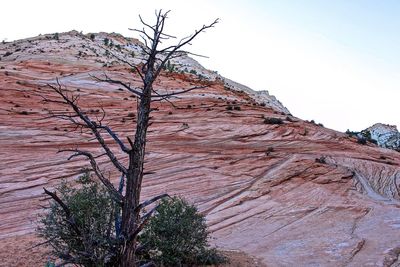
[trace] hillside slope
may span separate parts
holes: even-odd
[[[178,66],[185,61],[175,62],[180,72],[163,73],[156,85],[156,89],[165,90],[187,87],[194,84],[209,84],[207,88],[193,91],[173,100],[175,107],[166,102],[156,102],[149,134],[145,168],[149,173],[144,180],[144,198],[163,192],[181,195],[196,203],[206,215],[214,237],[213,243],[225,249],[238,249],[260,259],[268,266],[395,266],[399,264],[400,244],[400,153],[370,144],[362,145],[346,135],[291,116],[283,105],[267,93],[260,95],[202,68],[186,57],[187,65]],[[139,86],[140,82],[127,66],[119,63],[104,51],[104,37],[113,40],[113,50],[116,55],[135,52],[131,60],[138,65],[137,42],[117,35],[97,34],[94,41],[76,32],[60,34],[59,40],[47,35],[0,45],[0,252],[1,266],[36,266],[46,259],[41,248],[29,248],[38,241],[33,235],[37,214],[46,203],[42,187],[54,187],[64,178],[75,178],[88,163],[77,159],[68,161],[66,154],[57,154],[58,149],[78,147],[101,153],[91,135],[72,131],[68,125],[45,117],[48,111],[61,108],[43,104],[40,95],[53,96],[47,85],[59,77],[62,84],[75,93],[81,95],[81,105],[93,116],[99,115],[99,105],[107,111],[107,120],[112,128],[123,136],[133,135],[137,101],[129,93],[115,86],[95,82],[90,76],[107,74]],[[282,118],[283,124],[264,124],[264,118]],[[103,168],[113,170],[104,157],[100,161]],[[116,183],[117,177],[111,172],[112,181]],[[188,74],[193,66],[195,74]]]

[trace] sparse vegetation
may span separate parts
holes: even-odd
[[[275,151],[273,147],[268,147],[265,153],[268,157],[272,152],[274,152]]]
[[[345,133],[349,136],[352,137],[352,136],[356,136],[359,132],[350,131],[348,128]]]
[[[53,256],[67,261],[71,258],[75,259],[72,263],[85,266],[114,266],[117,257],[115,246],[118,242],[114,234],[116,230],[114,223],[114,215],[115,205],[106,189],[94,181],[87,172],[77,180],[78,188],[64,181],[57,189],[58,193],[57,197],[67,206],[65,208],[55,201],[51,201],[49,212],[40,219],[40,224],[37,230],[39,236],[46,240],[51,247]]]
[[[326,164],[326,157],[325,156],[321,156],[321,157],[315,159],[315,162],[322,164]]]
[[[3,56],[3,57],[7,57],[13,54],[12,52],[7,51]]]
[[[104,40],[103,41],[105,46],[109,46],[110,42],[109,38],[104,38]]]
[[[264,120],[264,124],[283,124],[283,120],[280,118],[271,117],[269,118],[265,118]]]
[[[145,247],[146,257],[155,262],[159,266],[190,266],[194,264],[218,264],[226,261],[226,259],[214,249],[210,248],[208,244],[209,235],[204,215],[200,214],[195,206],[191,205],[181,198],[175,197],[170,199],[163,199],[157,208],[155,216],[151,218],[139,239],[140,243]]]
[[[364,145],[368,144],[367,143],[367,139],[362,135],[357,135],[357,143]]]
[[[168,60],[165,65],[164,67],[164,71],[165,70],[169,72],[173,72],[177,69],[175,69],[175,65],[174,64],[170,64],[172,63]]]
[[[350,137],[356,137],[357,141],[357,143],[364,145],[368,142],[375,144],[377,144],[377,141],[373,139],[372,139],[370,131],[364,130],[360,132],[350,131],[348,128],[345,133]]]

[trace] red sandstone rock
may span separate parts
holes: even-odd
[[[176,108],[167,103],[154,103],[158,110],[153,113],[153,123],[149,130],[146,171],[153,172],[144,178],[144,198],[163,192],[181,195],[196,203],[207,216],[209,226],[215,238],[212,242],[224,249],[240,250],[260,259],[268,266],[387,266],[399,264],[400,240],[400,154],[396,151],[380,148],[372,144],[360,145],[346,135],[293,117],[289,122],[276,106],[260,106],[246,93],[226,89],[220,81],[214,81],[208,88],[191,92],[174,101]],[[78,146],[89,150],[101,152],[89,135],[72,132],[66,123],[45,118],[48,110],[61,109],[57,105],[42,105],[40,95],[53,96],[46,83],[54,83],[56,77],[73,92],[81,94],[81,105],[94,115],[101,104],[105,109],[111,126],[123,136],[133,135],[135,117],[127,114],[136,111],[136,99],[114,86],[94,82],[88,75],[100,75],[105,72],[140,85],[139,79],[128,68],[105,57],[99,44],[73,32],[60,35],[60,41],[49,39],[44,36],[0,45],[0,230],[2,266],[33,266],[47,260],[41,254],[43,248],[26,250],[38,241],[34,235],[36,216],[47,202],[42,187],[54,187],[64,178],[73,179],[87,163],[76,159],[67,162],[67,154],[57,154],[58,149]],[[186,87],[199,82],[194,75],[163,73],[155,87],[164,90]],[[263,124],[263,117],[276,117],[285,120],[281,125]],[[103,168],[113,170],[104,157],[100,162]],[[240,106],[240,110],[226,110],[227,105]],[[114,183],[119,178],[111,173]],[[8,50],[14,54],[3,57]],[[78,55],[81,50],[87,55]]]

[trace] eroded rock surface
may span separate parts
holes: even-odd
[[[145,169],[150,173],[144,179],[144,198],[165,192],[184,196],[198,205],[205,214],[214,237],[213,243],[227,250],[241,250],[261,260],[268,266],[397,266],[400,250],[400,154],[396,151],[380,148],[372,144],[358,145],[356,139],[291,116],[276,104],[261,105],[249,92],[229,88],[224,80],[200,77],[189,73],[172,73],[164,72],[156,84],[156,89],[167,90],[187,87],[197,84],[209,84],[207,88],[193,91],[173,100],[176,108],[165,102],[155,102],[147,152]],[[47,258],[42,255],[43,249],[31,248],[38,241],[34,234],[36,216],[47,202],[42,187],[53,188],[64,178],[73,180],[88,163],[79,159],[67,160],[68,155],[57,153],[60,148],[78,147],[102,154],[91,134],[71,131],[71,127],[66,123],[47,118],[48,110],[61,110],[61,106],[41,104],[41,96],[54,97],[46,84],[54,84],[56,77],[73,93],[81,95],[81,104],[91,116],[98,116],[100,105],[106,110],[108,124],[123,137],[133,134],[137,100],[117,86],[95,82],[89,75],[100,76],[104,73],[139,86],[141,81],[128,67],[115,61],[114,57],[105,55],[103,38],[113,39],[115,54],[120,55],[141,44],[117,35],[97,34],[94,41],[75,32],[59,35],[59,41],[48,35],[0,45],[0,243],[1,266],[32,266],[43,263]],[[116,183],[118,178],[105,157],[98,159],[103,168],[109,170],[112,181]],[[282,118],[283,124],[264,124],[264,118]],[[111,139],[106,140],[117,151]],[[140,63],[133,55],[132,62]],[[124,155],[116,153],[124,161]]]
[[[371,139],[376,140],[378,145],[385,148],[388,148],[400,151],[400,134],[396,126],[392,125],[388,125],[379,123],[377,123],[372,126],[364,130],[365,131],[370,133]]]

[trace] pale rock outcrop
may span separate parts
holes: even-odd
[[[370,133],[371,139],[376,140],[379,146],[396,150],[400,150],[400,134],[398,131],[396,126],[378,123],[377,123],[372,126],[364,130],[365,131]]]

